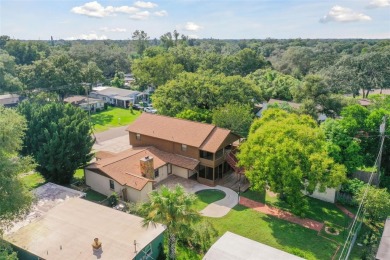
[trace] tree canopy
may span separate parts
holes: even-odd
[[[191,235],[191,225],[196,222],[200,221],[200,215],[193,207],[196,197],[194,194],[186,193],[181,185],[177,185],[174,189],[170,189],[163,185],[160,190],[155,190],[150,193],[150,201],[141,205],[141,213],[144,217],[143,223],[145,227],[151,224],[159,223],[165,225],[166,227],[168,238],[168,253],[169,259],[176,259],[176,247],[177,237],[180,233],[183,237],[184,234]]]
[[[18,106],[18,110],[26,117],[27,121],[28,129],[24,138],[24,146],[23,153],[27,155],[32,155],[38,164],[37,170],[44,176],[46,180],[61,184],[69,184],[72,179],[73,175],[77,169],[86,165],[92,158],[91,150],[94,142],[91,136],[91,127],[88,118],[88,114],[79,108],[69,105],[65,105],[61,103],[41,103],[28,101],[30,102],[23,102]]]
[[[32,159],[29,157],[22,157],[18,155],[22,147],[24,135],[27,127],[25,118],[12,109],[4,108],[4,106],[0,105],[0,198],[0,238],[1,236],[1,230],[11,222],[21,216],[28,211],[32,202],[32,197],[22,182],[19,175],[23,173],[27,173],[33,169],[34,165]]]
[[[146,86],[150,85],[158,87],[164,84],[169,80],[174,79],[176,75],[183,71],[183,65],[174,63],[174,57],[169,54],[159,54],[153,57],[145,57],[141,59],[135,60],[132,66],[132,71],[137,82],[141,86]]]
[[[164,85],[159,87],[153,95],[153,104],[162,115],[174,116],[188,109],[204,109],[211,110],[233,101],[245,104],[252,104],[257,100],[262,100],[259,88],[251,80],[238,76],[226,76],[223,74],[214,74],[209,71],[196,73],[189,73],[185,72],[178,75],[175,79],[168,82]]]
[[[364,200],[364,208],[366,213],[368,217],[371,221],[382,221],[386,219],[390,214],[390,194],[385,187],[383,190],[372,186],[369,186],[367,192],[365,187],[360,189],[357,195],[357,199],[360,203]]]
[[[246,175],[250,182],[253,190],[263,191],[267,184],[272,191],[277,193],[289,203],[297,214],[303,215],[307,201],[301,191],[305,190],[309,193],[313,193],[318,188],[321,192],[327,187],[336,187],[345,181],[346,170],[344,166],[335,162],[328,154],[326,146],[325,136],[314,120],[305,115],[290,114],[284,110],[274,109],[267,109],[260,119],[254,121],[250,130],[247,141],[242,144],[238,155],[239,165],[244,167]]]
[[[236,103],[227,103],[226,105],[217,108],[213,111],[212,122],[214,125],[231,130],[234,133],[243,137],[247,137],[250,127],[253,121],[254,114],[252,112],[251,106],[247,104],[243,105]]]

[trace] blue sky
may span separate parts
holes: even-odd
[[[169,31],[177,30],[181,33],[196,38],[239,39],[290,38],[390,38],[390,0],[236,0],[208,0],[144,1],[110,0],[0,0],[0,34],[9,36],[16,39],[50,39],[50,35],[57,39],[130,39],[132,34],[136,30],[144,30],[152,38],[158,38],[163,34]]]

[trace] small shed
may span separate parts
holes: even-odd
[[[216,241],[204,256],[203,260],[221,260],[219,259],[228,260],[256,260],[260,259],[265,260],[302,260],[304,259],[272,247],[241,236],[227,231],[221,238]]]
[[[382,236],[376,256],[376,259],[381,260],[386,260],[390,259],[390,219],[389,217],[386,221],[384,229]]]

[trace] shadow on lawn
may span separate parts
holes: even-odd
[[[332,203],[326,202],[310,197],[306,197],[308,201],[308,209],[304,213],[304,217],[315,220],[321,222],[327,221],[344,227],[348,226],[350,222],[350,218],[346,215]],[[267,204],[269,206],[275,207],[287,211],[292,212],[292,207],[284,201],[279,198],[275,194],[272,196],[263,194],[249,190],[241,195],[247,198],[263,203]]]
[[[105,125],[109,123],[113,120],[114,116],[113,115],[105,114],[101,113],[103,114],[97,114],[93,115],[92,120],[93,124],[104,125]]]
[[[279,244],[286,246],[285,250],[290,253],[306,259],[331,259],[336,251],[338,245],[334,242],[328,240],[318,235],[316,231],[306,228],[302,227],[298,225],[266,215],[262,219],[268,223],[270,228],[272,231],[272,236],[276,239]]]

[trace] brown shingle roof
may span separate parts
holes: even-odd
[[[114,153],[109,151],[98,151],[95,155],[96,159],[99,160],[113,157],[117,155],[117,154]]]
[[[196,147],[209,152],[216,152],[228,136],[233,133],[229,130],[217,127],[213,125],[181,119],[147,113],[143,113],[138,119],[127,128],[127,131],[157,138]]]
[[[229,130],[216,127],[211,133],[208,137],[204,142],[200,148],[202,150],[214,153],[219,149],[221,145],[227,137],[231,134]]]
[[[127,128],[127,131],[149,136],[178,143],[184,144],[195,147],[200,147],[215,127],[214,125],[196,122],[180,119],[158,115],[149,113],[143,113],[140,117]]]
[[[199,163],[197,160],[161,151],[153,147],[139,147],[130,149],[117,154],[114,157],[104,158],[89,165],[87,168],[101,174],[104,174],[118,182],[119,184],[128,186],[141,191],[143,188],[150,180],[142,176],[140,169],[140,159],[148,156],[153,157],[154,169],[157,169],[168,163],[187,169],[194,170]]]

